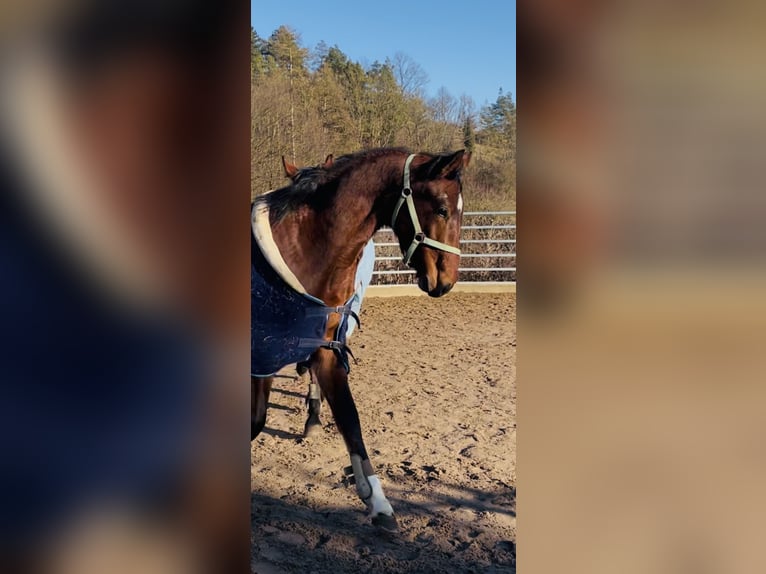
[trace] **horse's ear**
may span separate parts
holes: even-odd
[[[286,177],[292,179],[299,171],[297,167],[286,160],[285,156],[283,154],[282,158],[282,162],[284,170]]]
[[[330,168],[333,164],[333,154],[329,154],[326,158],[324,163],[322,167],[326,169]]]
[[[434,179],[454,177],[459,171],[468,165],[471,154],[464,151],[466,150],[460,150],[451,154],[440,155],[422,164],[415,169],[416,173],[420,178],[427,179]]]

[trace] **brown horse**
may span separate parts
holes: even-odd
[[[343,336],[337,341],[339,329],[348,319],[347,303],[354,294],[356,268],[364,247],[378,229],[389,224],[395,232],[406,263],[415,268],[418,286],[434,298],[447,294],[458,279],[459,241],[463,202],[460,175],[471,156],[463,151],[443,154],[412,153],[403,149],[378,149],[339,157],[327,169],[311,168],[290,185],[257,198],[254,208],[254,230],[261,213],[260,232],[268,234],[291,278],[307,296],[327,310],[323,340],[301,338],[280,340],[276,335],[261,335],[271,326],[264,324],[267,316],[279,317],[271,307],[277,299],[258,297],[263,283],[278,281],[268,274],[252,291],[252,367],[252,396],[251,437],[257,436],[264,427],[269,395],[273,378],[258,371],[258,364],[270,364],[268,370],[309,359],[311,370],[329,404],[350,456],[351,467],[345,471],[353,476],[358,495],[370,511],[373,523],[388,531],[397,529],[394,514],[370,462],[362,436],[358,413],[348,385],[347,349]],[[293,340],[314,342],[316,346],[296,362],[285,354],[270,362],[271,356],[288,349]],[[262,245],[253,240],[253,270],[263,269],[263,260],[269,258]]]

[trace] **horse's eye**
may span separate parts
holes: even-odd
[[[436,215],[443,218],[447,218],[449,213],[447,208],[443,206],[442,206],[438,208],[437,208],[435,212]]]

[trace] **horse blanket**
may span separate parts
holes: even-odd
[[[349,369],[347,339],[353,331],[357,322],[365,289],[370,284],[374,262],[374,245],[371,240],[364,250],[363,255],[357,268],[355,293],[343,306],[329,307],[321,300],[307,293],[281,256],[271,234],[266,203],[255,202],[252,213],[251,254],[251,375],[256,376],[270,376],[286,365],[307,360],[311,354],[321,347],[333,349],[338,355],[345,368]],[[341,321],[331,341],[324,339],[328,320],[333,313],[340,314]]]

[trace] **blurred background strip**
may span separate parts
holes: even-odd
[[[247,398],[248,291],[249,135],[249,7],[246,2],[67,0],[58,2],[11,2],[4,5],[0,43],[0,187],[0,381],[0,439],[3,467],[0,477],[0,569],[4,572],[245,572],[249,563]]]
[[[766,203],[763,191],[763,153],[766,136],[762,107],[764,78],[757,56],[763,52],[764,7],[758,3],[550,1],[519,2],[519,161],[519,326],[519,570],[526,573],[559,572],[764,572],[761,521],[766,504],[761,486],[766,478],[764,380]]]

